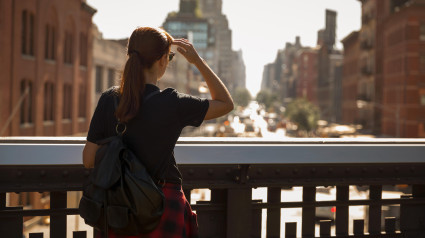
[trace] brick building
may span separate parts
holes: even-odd
[[[0,73],[0,85],[2,105],[0,107],[0,136],[53,136],[74,135],[86,131],[89,123],[90,104],[86,104],[90,98],[91,87],[89,83],[91,77],[92,47],[92,37],[91,33],[92,17],[96,10],[87,5],[85,1],[70,0],[66,1],[52,0],[1,0],[0,5]]]
[[[390,14],[380,26],[377,33],[382,37],[382,43],[383,47],[381,56],[382,68],[382,107],[382,134],[399,137],[425,137],[425,42],[425,0],[416,1],[391,1],[390,9]]]
[[[408,138],[425,137],[425,22],[425,0],[385,0],[381,1],[369,0],[362,0],[362,26],[357,42],[351,44],[344,44],[345,50],[345,56],[353,60],[357,57],[358,63],[357,73],[345,74],[344,77],[353,77],[357,74],[361,75],[357,83],[357,113],[359,122],[368,128],[375,134],[380,136],[401,137]],[[354,51],[354,44],[360,44],[360,53]],[[344,122],[350,122],[349,118],[344,117]],[[344,78],[344,83],[352,80]],[[343,104],[351,104],[348,100]],[[349,64],[347,59],[345,64]]]
[[[92,16],[97,11],[81,0],[0,0],[0,101],[0,136],[57,136],[76,135],[87,131],[91,109],[90,101],[92,88],[90,83],[92,63]],[[49,193],[9,193],[7,197],[8,206],[20,205],[37,209],[48,207]],[[31,217],[25,217],[25,221]]]
[[[313,48],[304,48],[306,49],[301,49],[297,52],[296,61],[297,69],[296,86],[297,98],[305,98],[309,101],[317,105],[317,94],[316,96],[318,71],[317,66],[317,49]]]
[[[358,95],[358,89],[359,80],[361,76],[359,70],[360,66],[359,64],[360,50],[359,31],[354,31],[342,40],[344,47],[344,58],[343,65],[344,63],[342,86],[342,120],[344,123],[351,124],[359,123],[358,106],[365,107],[365,105],[361,105],[357,103]]]

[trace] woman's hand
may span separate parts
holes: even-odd
[[[193,45],[186,39],[175,39],[172,43],[172,44],[177,46],[177,51],[183,55],[189,63],[194,64],[198,63],[198,62],[202,61],[201,57],[199,55]]]

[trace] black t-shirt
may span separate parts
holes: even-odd
[[[173,150],[183,128],[187,126],[200,126],[203,121],[209,106],[208,100],[177,92],[175,89],[167,88],[149,99],[146,104],[142,104],[141,108],[135,118],[134,118],[127,123],[127,129],[124,135],[124,141],[127,145],[142,161],[151,175],[155,178],[165,178],[166,181],[181,184],[182,178],[175,161]],[[116,135],[116,128],[117,120],[114,115],[114,98],[119,96],[115,88],[111,88],[103,93],[100,98],[90,124],[87,140],[94,143],[105,138]],[[159,91],[159,87],[146,83],[145,96],[155,91]]]

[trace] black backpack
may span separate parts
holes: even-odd
[[[84,219],[86,224],[105,232],[107,238],[108,229],[112,229],[116,235],[138,235],[143,233],[147,233],[155,229],[159,223],[164,209],[164,195],[162,190],[152,178],[141,161],[137,157],[123,142],[123,134],[125,131],[125,124],[117,123],[117,136],[109,137],[97,143],[101,146],[96,153],[95,165],[91,172],[88,182],[84,185],[83,195],[80,201],[79,207],[80,215]],[[159,92],[157,91],[145,97],[144,103],[154,94]],[[124,126],[123,132],[118,131],[120,124]],[[117,103],[115,99],[115,108]]]

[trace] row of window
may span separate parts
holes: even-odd
[[[23,55],[34,56],[35,54],[35,46],[34,42],[35,38],[35,18],[34,14],[24,10],[22,13],[22,27],[21,52]],[[45,27],[44,51],[45,59],[48,60],[56,60],[57,36],[57,31],[55,26],[49,23],[47,23]],[[64,63],[72,64],[74,59],[73,53],[74,37],[70,31],[65,31],[64,52]],[[88,48],[88,36],[84,33],[80,33],[80,66],[87,66]]]
[[[33,84],[31,80],[26,79],[21,81],[20,89],[21,95],[20,101],[19,101],[21,105],[20,109],[20,124],[30,124],[34,122],[34,115],[33,88]],[[44,83],[44,110],[43,115],[44,121],[54,121],[54,113],[55,91],[55,84],[49,81]],[[62,119],[71,119],[72,105],[72,84],[64,84],[63,89],[63,110]],[[78,111],[78,115],[81,119],[86,117],[86,90],[84,84],[80,84],[79,88],[78,103],[79,104]]]
[[[105,89],[113,86],[116,84],[115,82],[116,76],[117,78],[117,73],[114,69],[110,68],[107,69],[107,85],[104,85],[103,77],[104,71],[103,73],[104,69],[102,66],[98,65],[96,67],[96,76],[95,74],[96,82],[96,93],[102,93]]]

